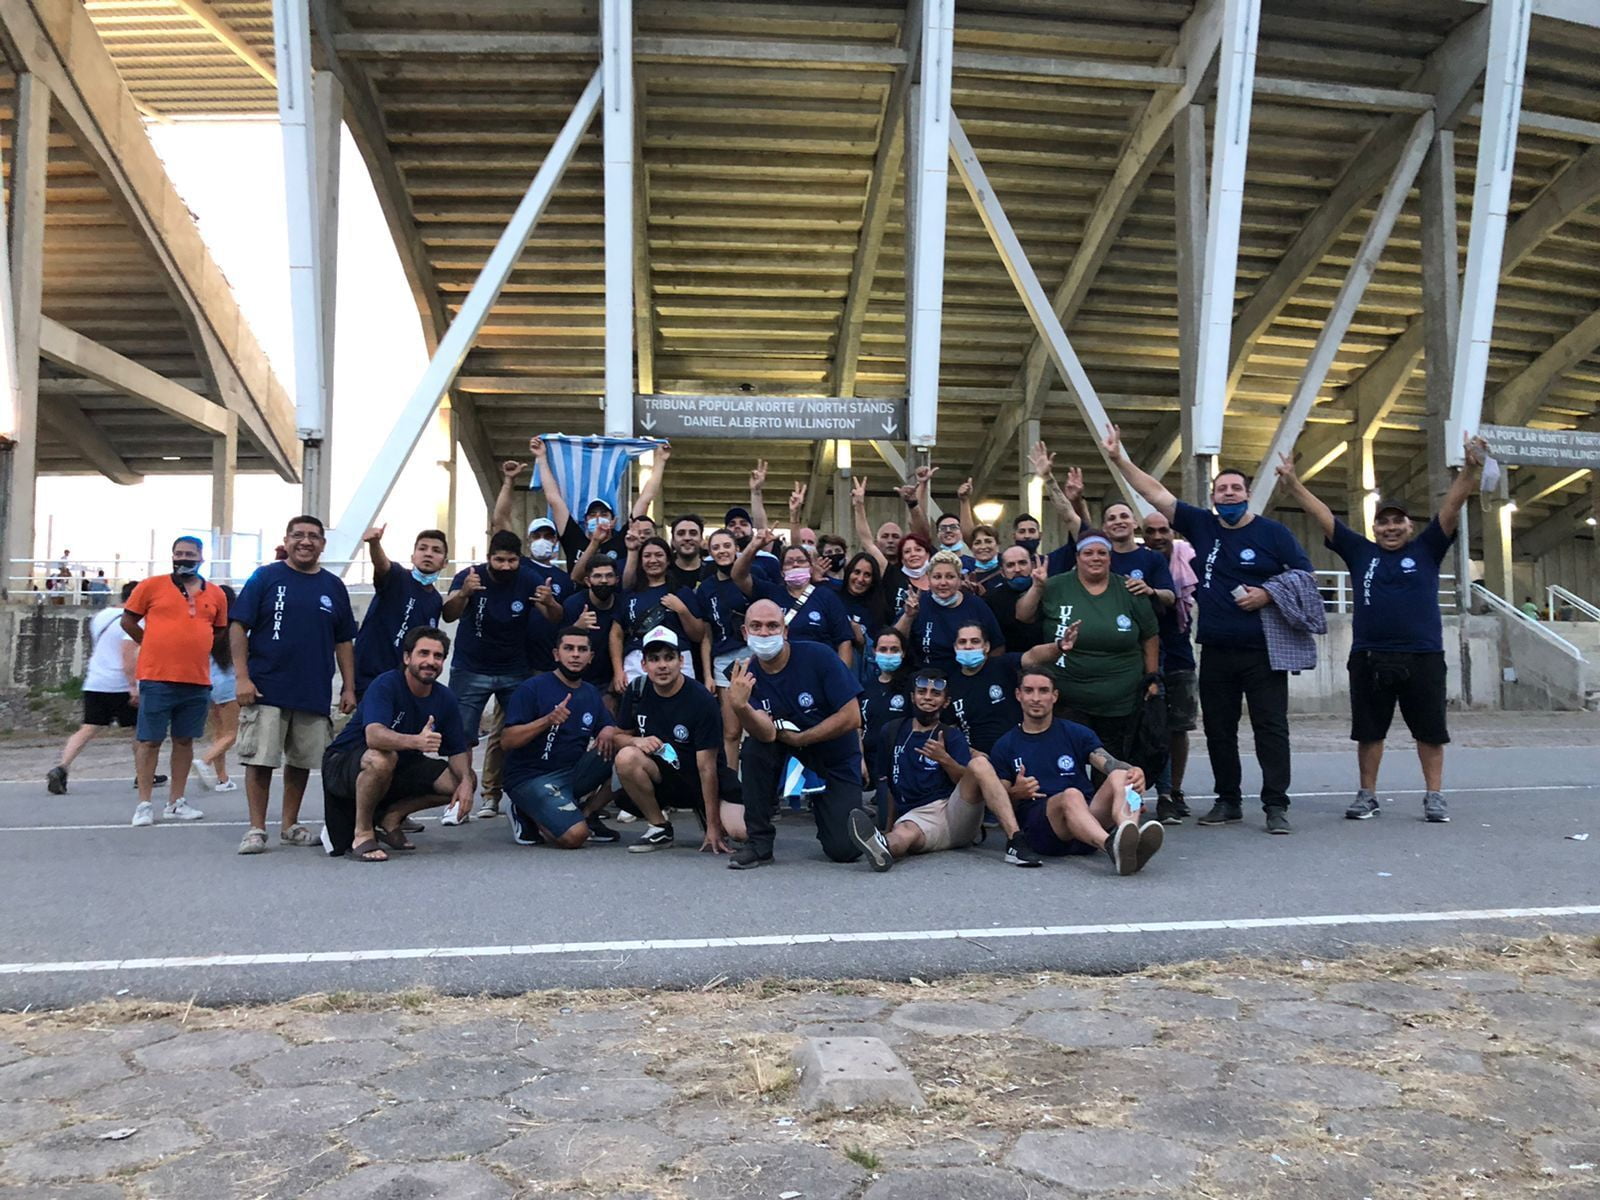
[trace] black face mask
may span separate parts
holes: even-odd
[[[1040,538],[1017,538],[1015,544],[1025,549],[1031,554],[1037,554],[1040,543]]]
[[[840,552],[831,552],[821,555],[822,560],[827,566],[830,571],[836,571],[842,568],[844,560],[844,554]]]
[[[194,562],[174,559],[172,573],[176,576],[183,578],[191,578],[198,574],[199,564]]]
[[[609,600],[614,594],[616,590],[616,584],[592,584],[589,589],[594,600],[603,602]]]
[[[735,541],[740,550],[745,549],[753,539],[753,535],[745,535],[741,537],[735,535]]]
[[[488,573],[492,581],[501,585],[509,585],[515,582],[519,574],[519,568],[514,568],[507,570],[502,570],[490,567]]]

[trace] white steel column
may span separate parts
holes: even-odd
[[[322,373],[321,442],[310,456],[318,471],[313,482],[303,471],[305,494],[319,506],[305,510],[331,519],[331,486],[333,459],[335,352],[337,317],[337,282],[340,160],[344,89],[332,71],[316,71],[313,77],[313,136],[317,206],[317,284],[319,296],[322,343],[319,368]],[[308,488],[314,482],[315,494]]]
[[[1430,110],[1418,117],[1405,149],[1390,178],[1328,316],[1320,331],[1303,375],[1279,423],[1278,428],[1256,472],[1250,498],[1251,512],[1264,513],[1272,497],[1280,457],[1292,453],[1393,229],[1429,149],[1434,134],[1434,117]]]
[[[912,447],[924,451],[936,442],[950,134],[953,126],[951,92],[955,0],[920,0],[922,19],[918,84],[911,92],[911,153],[906,156],[908,212],[907,244],[908,298],[907,358],[908,438]]]
[[[335,563],[349,560],[359,545],[361,534],[372,524],[461,365],[567,167],[600,102],[603,75],[596,70],[452,322],[440,340],[414,392],[401,411],[330,536],[326,557]]]
[[[229,412],[225,431],[212,440],[211,515],[211,560],[207,574],[218,579],[229,579],[232,574],[232,539],[234,520],[235,488],[237,453],[237,418]]]
[[[1181,496],[1193,505],[1208,506],[1209,458],[1204,462],[1195,452],[1195,420],[1197,411],[1200,304],[1204,280],[1206,216],[1205,106],[1191,103],[1176,119],[1174,130],[1174,183],[1177,244],[1177,297],[1178,303]]]
[[[1261,0],[1225,0],[1219,70],[1197,363],[1195,454],[1221,454],[1225,412],[1243,194],[1253,94]]]
[[[1451,484],[1445,449],[1446,428],[1452,393],[1451,380],[1460,315],[1458,213],[1454,131],[1439,131],[1424,165],[1421,182],[1421,224],[1424,358],[1426,366],[1426,429],[1430,499],[1436,504]]]
[[[294,386],[297,433],[303,444],[302,505],[310,513],[327,520],[325,468],[322,453],[328,407],[329,378],[325,362],[327,342],[322,269],[322,199],[319,194],[318,139],[311,58],[311,38],[308,0],[273,0],[279,112],[284,164],[294,356]]]
[[[1452,394],[1443,450],[1450,465],[1463,463],[1463,436],[1476,431],[1480,422],[1504,244],[1523,88],[1532,0],[1491,0],[1488,50],[1466,271],[1461,291],[1460,327],[1452,373]],[[1494,536],[1494,528],[1486,526],[1486,536]]]
[[[601,70],[604,97],[603,130],[605,290],[605,384],[604,429],[607,436],[632,437],[634,430],[634,314],[635,164],[632,0],[601,0]]]

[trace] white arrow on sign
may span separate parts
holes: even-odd
[[[897,426],[897,422],[892,419],[887,421],[883,422],[882,427],[885,433],[892,436],[896,432]]]
[[[644,429],[648,431],[655,429],[656,423],[652,414],[647,412],[640,423]]]

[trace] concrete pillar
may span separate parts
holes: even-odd
[[[456,418],[453,409],[448,404],[441,406],[436,418],[437,424],[445,446],[444,457],[438,462],[446,477],[435,508],[435,526],[447,534],[451,555],[455,557],[457,489],[456,461],[457,457]]]
[[[1030,418],[1019,423],[1017,435],[1018,473],[1018,511],[1031,513],[1040,521],[1042,541],[1048,548],[1055,545],[1060,523],[1054,518],[1052,506],[1045,501],[1043,481],[1034,476],[1030,461],[1030,451],[1041,438],[1041,421]]]
[[[237,453],[237,426],[230,414],[227,433],[212,440],[211,504],[212,559],[210,575],[221,580],[232,577],[232,544]]]
[[[1177,118],[1174,129],[1174,172],[1177,239],[1180,400],[1180,496],[1191,503],[1203,505],[1209,501],[1210,462],[1194,454],[1194,419],[1197,395],[1200,304],[1204,283],[1204,263],[1207,219],[1205,105],[1190,105]]]
[[[1375,438],[1370,436],[1351,438],[1344,459],[1347,475],[1346,521],[1352,529],[1370,538],[1378,497],[1374,494],[1376,479],[1373,452]]]
[[[1521,600],[1514,592],[1511,523],[1514,509],[1501,497],[1493,497],[1483,511],[1484,585],[1512,604],[1519,604]]]
[[[336,319],[338,223],[341,137],[343,106],[342,85],[331,71],[316,71],[313,76],[313,139],[317,229],[315,275],[320,298],[320,359],[322,416],[320,439],[307,440],[303,446],[302,487],[303,510],[331,522],[331,487],[334,410],[334,358]]]
[[[832,478],[831,532],[853,543],[853,516],[851,506],[851,494],[853,467],[853,446],[850,440],[841,439],[836,443],[835,468]]]
[[[1428,483],[1430,507],[1436,509],[1451,480],[1445,436],[1448,419],[1460,315],[1458,215],[1454,132],[1438,132],[1421,171],[1423,312],[1426,373]]]

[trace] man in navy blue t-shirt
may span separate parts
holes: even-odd
[[[355,639],[356,691],[358,700],[376,676],[401,667],[403,642],[411,629],[437,626],[443,603],[435,583],[448,558],[448,540],[443,530],[424,530],[415,536],[409,571],[390,561],[380,542],[386,526],[369,527],[363,538],[371,559],[374,594]]]
[[[752,601],[745,615],[744,632],[755,662],[732,664],[728,692],[731,710],[748,736],[741,754],[748,844],[732,856],[730,868],[743,870],[773,862],[774,831],[772,818],[783,776],[791,757],[824,779],[824,790],[813,799],[818,839],[828,857],[835,862],[853,862],[862,855],[849,833],[849,815],[862,801],[859,680],[827,645],[789,641],[781,607],[771,600]]]
[[[1017,806],[1022,829],[1032,847],[1042,855],[1056,857],[1104,852],[1120,875],[1130,875],[1142,869],[1164,842],[1161,822],[1149,818],[1141,827],[1126,798],[1146,785],[1141,769],[1112,757],[1091,729],[1054,715],[1058,694],[1053,677],[1042,667],[1023,668],[1015,692],[1024,720],[995,744],[990,759],[1013,804]],[[1092,785],[1090,768],[1105,776],[1098,789]]]
[[[286,559],[259,567],[243,587],[229,613],[231,650],[235,666],[240,714],[239,752],[244,765],[250,825],[239,846],[240,854],[260,854],[267,849],[266,820],[273,772],[281,765],[285,772],[280,842],[287,845],[312,846],[317,838],[297,820],[310,770],[319,766],[330,735],[330,680],[336,663],[341,679],[340,712],[351,713],[356,706],[353,640],[357,631],[346,588],[336,575],[319,567],[326,536],[321,520],[304,514],[289,521],[285,536]]]
[[[383,862],[389,857],[383,847],[398,851],[414,849],[402,827],[411,814],[446,802],[459,811],[470,806],[473,790],[469,740],[463,734],[454,695],[437,681],[449,651],[449,635],[429,627],[416,627],[405,636],[401,669],[385,672],[373,680],[346,726],[324,754],[321,768],[326,816],[322,839],[329,855],[351,854],[357,862]]]
[[[1478,482],[1487,447],[1481,438],[1467,442],[1464,465],[1443,499],[1439,513],[1417,534],[1404,503],[1381,502],[1373,518],[1374,538],[1368,539],[1346,525],[1300,481],[1287,455],[1278,469],[1279,478],[1324,532],[1327,546],[1339,554],[1350,570],[1353,598],[1353,643],[1347,665],[1352,717],[1351,739],[1357,743],[1359,780],[1356,797],[1346,811],[1347,818],[1365,820],[1381,813],[1375,790],[1387,734],[1397,705],[1416,743],[1425,785],[1423,812],[1429,823],[1449,822],[1448,807],[1442,795],[1443,748],[1449,741],[1446,720],[1446,676],[1439,597],[1439,569],[1456,537],[1461,509]]]
[[[518,844],[548,843],[558,848],[580,848],[590,837],[586,818],[604,804],[606,794],[601,788],[611,774],[611,746],[615,725],[598,689],[583,678],[593,653],[586,631],[568,626],[559,632],[556,642],[556,670],[530,678],[516,688],[507,705],[502,741],[505,752],[503,786],[511,805],[507,811]]]
[[[1269,834],[1290,834],[1287,812],[1292,771],[1288,716],[1288,671],[1272,669],[1260,610],[1274,602],[1264,583],[1285,571],[1312,571],[1311,563],[1291,532],[1280,523],[1249,511],[1249,481],[1240,471],[1222,470],[1212,482],[1212,511],[1180,502],[1162,483],[1127,460],[1116,426],[1109,426],[1105,446],[1108,458],[1144,498],[1194,545],[1201,654],[1198,688],[1207,745],[1218,797],[1212,809],[1198,820],[1204,826],[1242,821],[1242,768],[1237,744],[1242,704],[1247,702],[1262,776],[1262,802]]]

